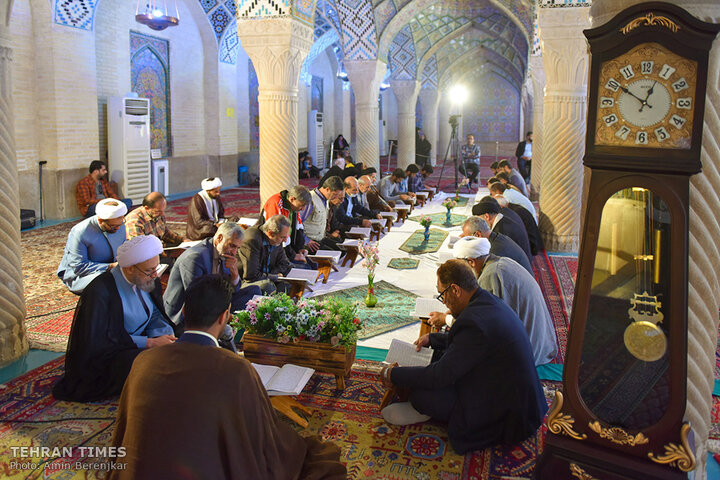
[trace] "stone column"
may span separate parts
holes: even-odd
[[[589,27],[589,7],[539,9],[539,24],[542,53],[547,80],[545,92],[543,143],[543,171],[541,179],[543,194],[540,200],[541,215],[540,228],[548,251],[578,252],[579,243],[581,202],[583,174],[582,158],[584,154],[585,142],[587,95],[587,75],[589,60],[586,40],[581,30]]]
[[[290,188],[298,183],[298,148],[297,127],[298,81],[301,66],[314,40],[313,29],[291,17],[267,18],[238,21],[238,36],[243,47],[252,61],[258,78],[259,88],[258,100],[260,121],[259,131],[260,199],[262,205],[269,196],[282,190]]]
[[[430,143],[432,147],[429,158],[430,161],[433,166],[437,164],[437,157],[441,155],[439,151],[440,144],[438,142],[438,124],[437,120],[440,97],[439,93],[437,89],[422,89],[419,94],[423,115],[423,132]]]
[[[396,97],[398,109],[398,155],[397,166],[404,169],[415,161],[416,105],[420,86],[420,82],[413,80],[392,80],[391,85],[393,93]]]
[[[708,75],[701,156],[703,171],[690,179],[688,318],[687,395],[685,420],[691,423],[695,436],[695,454],[697,465],[693,473],[695,480],[706,480],[707,449],[718,452],[719,448],[708,445],[708,437],[711,425],[712,393],[714,382],[715,354],[717,348],[718,310],[720,306],[720,257],[717,253],[720,248],[720,228],[716,213],[720,208],[720,112],[720,88],[717,80],[720,76],[720,40],[716,39],[709,55]],[[665,0],[685,9],[697,18],[707,22],[720,23],[720,4],[715,0]],[[642,0],[607,0],[602,2],[597,2],[591,7],[593,27],[602,25],[622,10],[632,5],[642,3]]]
[[[543,159],[544,105],[545,75],[542,56],[538,55],[530,57],[531,73],[534,94],[533,101],[533,146],[532,144],[533,155],[531,171],[531,182],[533,194],[536,196],[540,194],[541,190],[541,176]]]
[[[356,152],[355,161],[362,162],[365,167],[374,167],[380,173],[379,150],[379,107],[378,103],[379,87],[387,68],[386,64],[376,59],[367,59],[365,60],[349,60],[345,62],[345,67],[355,95],[356,143]]]
[[[7,23],[12,2],[5,2],[0,8],[0,182],[3,195],[0,196],[0,367],[17,359],[28,352],[28,343],[23,320],[26,314],[23,289],[20,241],[19,196],[17,165],[14,138],[14,116],[12,105],[11,70],[12,54]]]
[[[437,161],[440,166],[445,159],[445,158],[452,131],[449,121],[450,116],[451,104],[447,91],[442,93],[442,97],[439,102],[438,111],[438,132]],[[452,160],[448,158],[450,162],[450,167],[452,171]]]

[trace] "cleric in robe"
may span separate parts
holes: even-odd
[[[340,448],[332,443],[324,443],[316,436],[302,437],[286,422],[278,418],[256,371],[245,358],[218,347],[217,337],[224,331],[231,314],[231,302],[235,286],[220,274],[197,277],[188,285],[185,306],[185,321],[187,329],[176,343],[140,353],[133,365],[120,399],[112,446],[125,447],[127,456],[118,460],[127,464],[125,469],[111,471],[110,480],[202,479],[273,480],[343,480],[347,478],[346,468],[339,460]]]
[[[76,307],[69,339],[65,361],[65,374],[52,389],[55,397],[62,400],[89,402],[111,397],[119,394],[136,356],[144,349],[174,342],[175,338],[171,323],[162,309],[162,299],[153,292],[157,275],[156,270],[163,247],[161,242],[156,236],[138,236],[126,241],[118,250],[118,267],[100,275],[88,285],[81,296]]]
[[[187,239],[192,241],[205,239],[213,236],[217,230],[218,226],[226,220],[237,221],[237,217],[226,219],[225,214],[224,207],[220,197],[220,191],[223,183],[219,177],[210,177],[202,180],[201,185],[202,190],[193,196],[190,201],[188,207],[186,234]]]
[[[58,276],[73,293],[80,295],[90,282],[102,273],[113,268],[116,264],[116,255],[119,247],[126,239],[124,216],[127,212],[127,207],[122,201],[110,198],[99,201],[96,205],[96,215],[84,220],[76,225],[70,230],[62,259],[57,271]]]

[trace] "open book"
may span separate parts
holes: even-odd
[[[246,225],[251,227],[257,224],[258,220],[257,218],[241,217],[238,221],[237,223],[241,225]]]
[[[429,318],[431,312],[443,312],[447,311],[447,307],[443,303],[438,300],[434,298],[425,298],[417,297],[416,302],[415,311],[410,313],[412,316],[420,318]]]
[[[201,243],[202,239],[197,241],[184,241],[177,246],[173,247],[167,247],[163,249],[166,250],[187,249],[188,249],[200,243]]]
[[[394,208],[395,208],[396,212],[398,210],[410,210],[411,206],[406,204],[396,204]]]
[[[360,242],[356,239],[344,239],[346,240],[342,243],[337,246],[342,247],[358,247]]]
[[[380,212],[380,215],[383,217],[388,217],[393,219],[393,220],[397,218],[397,216],[398,216],[396,212]]]
[[[320,259],[327,259],[334,263],[338,263],[343,252],[331,250],[318,250],[312,255],[307,255],[307,259],[308,258],[316,262]]]
[[[371,230],[370,228],[357,227],[353,227],[349,230],[348,234],[359,235],[363,235],[367,238],[370,234]]]
[[[279,280],[289,280],[304,281],[313,285],[318,275],[318,270],[309,270],[297,268],[292,268],[285,277],[280,277]]]
[[[416,345],[396,339],[392,339],[386,358],[384,362],[389,364],[396,363],[401,367],[416,366],[426,366],[430,364],[432,358],[433,352],[430,348],[424,347],[419,351],[416,351]]]
[[[167,270],[168,266],[167,264],[158,264],[158,265],[156,268],[156,272],[159,278],[159,276],[160,276]]]
[[[300,393],[314,373],[313,369],[291,364],[286,364],[281,367],[266,365],[252,363],[262,382],[270,396],[277,395],[296,395]]]

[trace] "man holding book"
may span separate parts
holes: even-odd
[[[188,288],[185,309],[186,330],[175,344],[145,352],[136,359],[122,393],[112,445],[126,448],[126,469],[111,472],[111,479],[197,478],[228,479],[244,478],[263,479],[309,478],[334,480],[346,479],[346,467],[339,461],[340,449],[331,443],[322,443],[318,437],[302,437],[286,423],[278,419],[257,373],[250,363],[242,357],[218,347],[217,338],[224,330],[229,318],[234,287],[228,280],[218,275],[209,275],[195,279]]]
[[[409,402],[391,404],[381,411],[387,423],[404,425],[425,421],[430,418],[447,423],[450,442],[457,453],[462,454],[501,443],[515,443],[525,439],[537,431],[548,408],[535,368],[532,350],[523,326],[518,317],[503,301],[478,287],[475,274],[463,260],[453,259],[444,263],[437,271],[438,300],[442,301],[456,319],[448,332],[422,335],[416,342],[417,348],[430,346],[435,350],[433,362],[424,367],[387,367],[380,373],[387,388],[395,386],[409,390]]]
[[[281,245],[289,238],[291,226],[289,220],[280,213],[271,217],[261,226],[255,226],[245,230],[245,240],[238,250],[241,266],[243,287],[256,286],[260,288],[264,294],[269,294],[279,290],[283,292],[286,288],[286,284],[278,281],[279,278],[286,274],[293,268]]]

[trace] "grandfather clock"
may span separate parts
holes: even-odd
[[[689,177],[701,171],[700,157],[709,50],[720,26],[699,21],[678,6],[653,1],[630,7],[603,26],[585,31],[591,54],[585,164],[590,170],[590,181],[562,391],[558,391],[547,418],[548,436],[534,476],[539,479],[682,479],[695,467],[692,427],[683,421],[686,401],[688,225]]]

